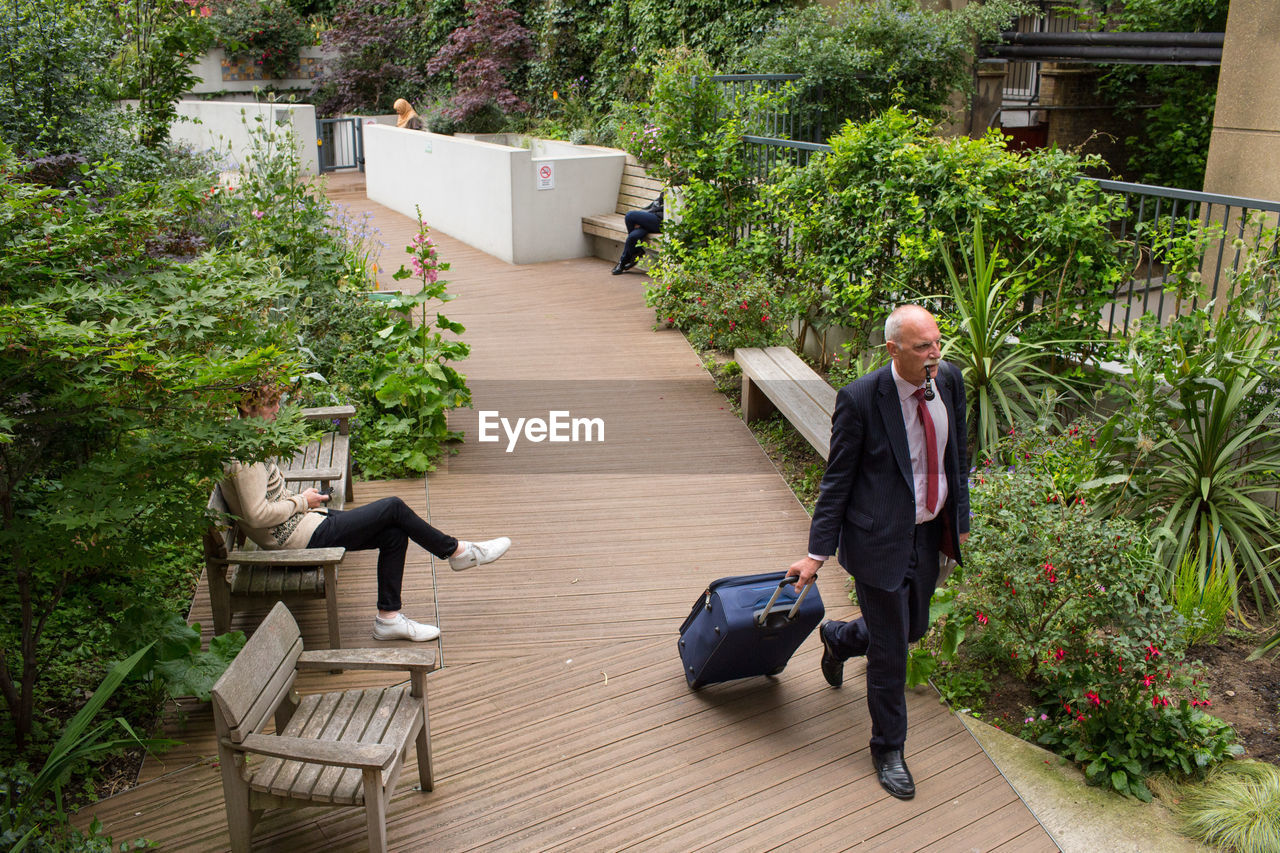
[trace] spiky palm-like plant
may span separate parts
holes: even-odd
[[[947,271],[951,308],[956,321],[955,330],[948,335],[942,350],[943,358],[958,365],[965,379],[969,423],[975,450],[980,455],[994,448],[1001,435],[1019,421],[1034,420],[1044,389],[1051,387],[1069,391],[1069,384],[1043,366],[1048,347],[1064,341],[1029,342],[1018,336],[1028,316],[1021,303],[1034,282],[1017,271],[1003,275],[998,245],[988,249],[984,241],[981,220],[976,220],[972,232],[972,246],[959,249],[960,270],[950,252],[944,252],[942,258]]]

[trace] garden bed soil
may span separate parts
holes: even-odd
[[[1226,631],[1215,644],[1195,646],[1187,656],[1203,663],[1211,704],[1207,711],[1231,725],[1244,752],[1241,757],[1261,760],[1280,765],[1280,658],[1271,656],[1250,662],[1246,658],[1269,635],[1260,631],[1237,630]],[[1022,729],[1028,708],[1035,705],[1031,692],[1024,682],[1006,673],[995,685],[977,716],[989,724],[1015,734]]]

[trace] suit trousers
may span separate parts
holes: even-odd
[[[861,612],[860,619],[839,623],[829,634],[833,652],[841,659],[866,655],[867,702],[872,724],[871,751],[877,755],[904,748],[907,732],[907,715],[905,687],[908,646],[923,637],[929,627],[929,605],[937,581],[939,557],[938,552],[943,525],[942,517],[914,527],[914,546],[904,580],[896,589],[886,590],[858,582],[855,568],[855,588]]]
[[[398,497],[387,497],[352,510],[329,510],[327,517],[313,533],[308,543],[310,548],[343,547],[350,551],[377,549],[378,609],[384,611],[399,611],[402,605],[401,596],[402,579],[408,543],[410,539],[437,557],[445,560],[457,550],[458,540],[441,532],[422,519]]]

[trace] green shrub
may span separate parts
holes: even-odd
[[[1197,563],[1186,554],[1180,564],[1172,582],[1171,598],[1177,611],[1187,620],[1189,646],[1204,642],[1212,643],[1221,635],[1235,600],[1235,591],[1230,577],[1224,571],[1212,570],[1202,580]]]
[[[1280,602],[1274,535],[1280,519],[1264,497],[1280,490],[1280,426],[1274,417],[1278,404],[1274,394],[1265,392],[1280,362],[1280,342],[1270,321],[1280,295],[1276,259],[1264,254],[1243,257],[1238,272],[1228,272],[1230,302],[1220,308],[1210,303],[1163,326],[1148,322],[1131,339],[1124,359],[1129,371],[1115,382],[1122,404],[1099,435],[1108,452],[1109,466],[1096,481],[1111,510],[1154,523],[1169,584],[1185,558],[1193,561],[1202,590],[1213,572],[1223,572],[1236,594],[1247,587],[1260,611]]]
[[[1145,539],[1131,521],[1094,515],[1083,492],[1059,487],[1079,484],[1079,474],[1063,479],[1054,475],[1076,465],[1088,471],[1096,454],[1085,430],[1058,434],[1030,430],[1015,436],[998,454],[1013,465],[989,464],[974,471],[971,493],[973,521],[963,569],[956,572],[938,603],[939,618],[931,643],[912,653],[909,671],[915,682],[930,674],[937,659],[951,659],[954,671],[967,672],[966,659],[952,654],[960,642],[974,633],[1002,668],[1028,683],[1037,704],[1030,714],[1040,741],[1081,765],[1090,781],[1142,799],[1151,798],[1143,779],[1161,772],[1195,777],[1237,750],[1230,727],[1201,710],[1209,703],[1195,667],[1185,661],[1185,621],[1160,595],[1158,566]]]
[[[284,0],[237,0],[219,10],[215,18],[219,41],[230,58],[250,60],[259,67],[267,78],[284,78],[297,64],[301,48],[311,42],[310,32],[298,13]]]
[[[682,329],[694,346],[730,350],[736,347],[768,346],[785,341],[789,336],[787,304],[779,302],[777,283],[761,275],[740,260],[736,250],[717,239],[685,254],[680,263],[672,264],[663,258],[654,271],[654,283],[648,290],[648,304],[654,307],[659,322]]]

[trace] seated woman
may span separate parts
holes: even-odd
[[[504,537],[476,543],[461,541],[434,528],[418,516],[399,497],[388,497],[348,511],[325,508],[329,496],[311,487],[299,495],[289,491],[275,462],[244,463],[232,462],[226,466],[227,477],[222,482],[223,495],[232,513],[239,518],[246,535],[266,550],[342,547],[350,551],[377,549],[378,597],[372,636],[378,640],[432,641],[441,634],[437,627],[409,619],[401,611],[401,587],[408,541],[413,541],[440,559],[446,559],[455,572],[498,560],[510,547],[511,539]],[[281,388],[264,384],[249,391],[237,405],[241,417],[274,420],[280,408]]]
[[[651,234],[660,232],[664,215],[664,200],[662,193],[644,209],[628,211],[625,215],[624,220],[628,234],[620,260],[610,273],[618,276],[635,266],[639,258],[645,254],[644,249],[638,246],[638,242]]]

